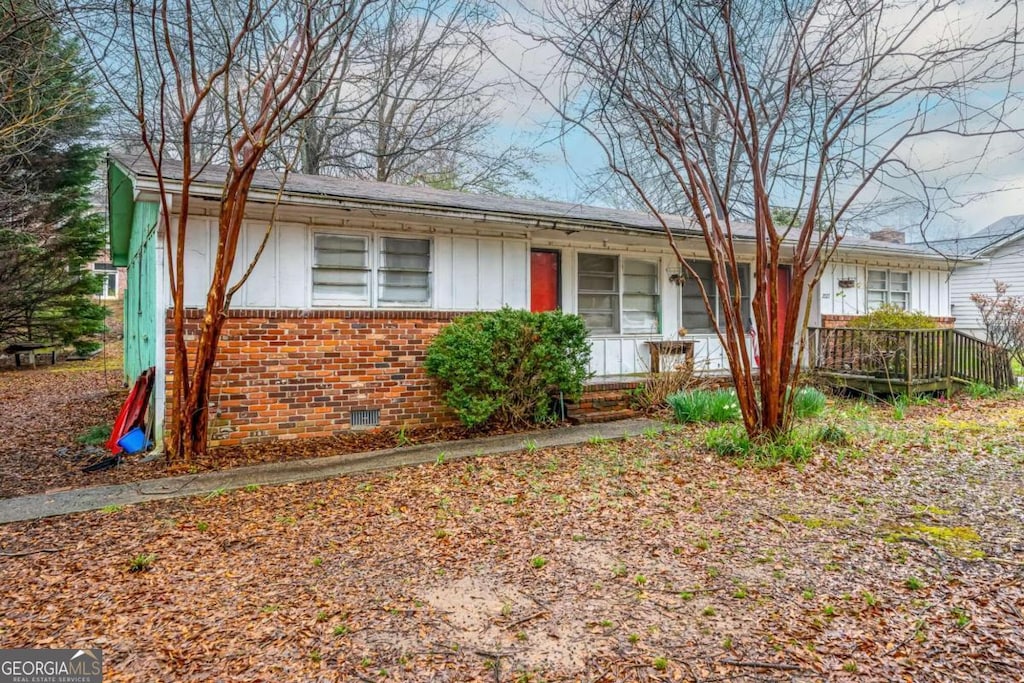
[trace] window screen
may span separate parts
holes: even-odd
[[[622,329],[627,332],[641,332],[658,333],[660,326],[660,300],[658,286],[658,266],[657,262],[623,259]]]
[[[378,301],[390,303],[426,303],[430,301],[430,291],[431,243],[429,239],[414,239],[383,237],[381,241],[378,275]]]
[[[580,254],[578,262],[578,313],[584,320],[588,329],[592,332],[603,333],[614,333],[619,331],[618,311],[619,307],[618,256],[590,254]]]
[[[369,304],[369,272],[367,238],[329,234],[315,234],[314,239],[313,295],[314,302],[331,302]]]

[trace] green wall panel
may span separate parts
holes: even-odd
[[[124,369],[126,382],[131,383],[146,369],[156,364],[157,344],[163,342],[158,337],[157,267],[156,248],[157,232],[156,228],[159,206],[154,202],[135,202],[132,219],[127,269],[128,285],[125,297],[124,316]]]

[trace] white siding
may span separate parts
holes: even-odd
[[[605,253],[657,262],[660,274],[661,332],[656,334],[612,334],[593,337],[591,371],[598,377],[648,372],[651,358],[645,341],[677,339],[680,289],[668,279],[678,268],[673,253],[654,239],[640,244],[611,244],[595,234],[531,240],[524,236],[460,234],[458,230],[344,219],[336,225],[322,217],[315,218],[315,227],[296,216],[276,224],[253,274],[235,298],[233,306],[260,308],[311,308],[311,238],[313,230],[367,235],[374,241],[381,235],[429,236],[433,244],[431,309],[460,311],[491,310],[506,306],[528,308],[530,297],[529,268],[531,247],[557,250],[561,254],[563,310],[575,314],[577,306],[577,259],[580,252]],[[855,315],[864,313],[866,271],[875,261],[838,262],[828,265],[814,306],[823,314]],[[186,305],[203,306],[215,248],[215,219],[198,216],[191,218],[187,250],[189,272],[186,285]],[[936,316],[949,315],[949,295],[943,269],[935,267],[911,267],[903,264],[878,267],[912,271],[912,307]],[[726,368],[725,356],[716,335],[691,334],[688,339],[695,342],[695,363],[698,370],[718,371]],[[247,221],[240,239],[236,276],[244,271],[263,237],[266,221]],[[841,291],[837,280],[852,278],[858,287]],[[684,255],[702,260],[700,252]]]
[[[268,235],[266,224],[255,222],[247,222],[244,227],[240,252],[245,256],[235,265],[235,279],[240,278],[255,257],[265,237],[267,242],[246,283],[240,291],[237,298],[242,305],[257,308],[275,307],[279,301],[278,292],[279,273],[278,252],[277,246],[280,232],[272,229]]]
[[[820,299],[820,311],[822,315],[861,315],[865,312],[866,304],[866,295],[865,291],[866,271],[864,266],[851,263],[845,263],[834,260],[825,266],[825,272],[819,283]],[[856,286],[852,288],[843,288],[839,286],[840,280],[853,280]]]
[[[277,291],[277,308],[306,308],[310,298],[311,274],[309,231],[306,226],[298,224],[280,224],[274,228],[277,233],[277,259],[279,275],[279,285]]]
[[[185,242],[185,260],[187,267],[185,279],[185,288],[184,298],[187,306],[205,306],[206,295],[211,281],[212,263],[216,248],[216,243],[211,244],[212,234],[210,219],[193,217],[189,219]]]
[[[528,247],[526,239],[507,239],[437,236],[433,239],[433,299],[431,308],[439,310],[492,310],[507,306],[523,308],[528,305]],[[314,228],[299,223],[278,223],[270,233],[264,250],[252,273],[233,300],[234,308],[311,308],[311,272],[310,235]],[[211,275],[216,246],[216,223],[206,217],[192,217],[189,224],[186,249],[188,270],[185,297],[187,306],[203,306]],[[266,230],[266,221],[246,221],[240,236],[233,283],[240,278],[258,249]],[[412,233],[318,224],[315,230],[346,232],[372,235]]]
[[[828,264],[819,284],[819,310],[821,315],[864,315],[867,311],[867,294],[866,289],[867,271],[876,269],[909,272],[911,276],[910,306],[912,310],[923,312],[929,316],[940,317],[950,316],[950,296],[947,271],[941,267],[900,264],[893,265],[881,261],[854,263],[847,261],[834,260]],[[854,287],[844,288],[839,286],[840,280],[853,280]]]
[[[952,274],[950,280],[950,295],[953,315],[956,319],[956,327],[983,338],[985,333],[976,305],[970,299],[970,295],[974,293],[994,294],[994,281],[998,280],[1009,284],[1009,295],[1018,296],[1024,295],[1024,238],[996,250],[986,263],[974,265],[958,265]]]

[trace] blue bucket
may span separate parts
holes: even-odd
[[[130,454],[134,454],[144,450],[148,445],[145,434],[142,429],[136,427],[126,433],[117,441],[117,445],[121,447],[126,452]]]

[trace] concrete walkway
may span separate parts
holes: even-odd
[[[666,425],[661,421],[640,418],[613,422],[565,427],[546,430],[390,449],[386,450],[249,466],[220,471],[24,496],[0,500],[0,524],[94,510],[113,505],[126,505],[206,494],[221,489],[231,490],[251,485],[271,485],[311,481],[390,468],[436,462],[443,452],[445,462],[477,456],[521,451],[528,443],[540,448],[585,443],[592,439],[621,439],[651,430],[662,431]]]

